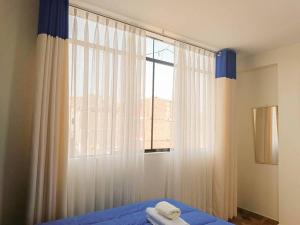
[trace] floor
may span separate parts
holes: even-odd
[[[238,216],[234,219],[230,221],[232,223],[236,225],[277,225],[278,223],[278,222],[262,216],[245,210],[243,209],[238,209]]]

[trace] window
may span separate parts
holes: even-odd
[[[174,58],[174,46],[153,38],[148,37],[147,40],[146,75],[145,106],[145,152],[158,152],[169,151],[172,146],[171,136],[172,134],[172,106],[173,84]]]
[[[143,128],[144,116],[144,110],[140,108],[141,104],[140,100],[144,98],[144,69],[146,49],[145,44],[146,36],[144,31],[132,27],[116,21],[91,13],[71,7],[69,11],[69,33],[69,143],[69,157],[73,158],[88,157],[93,158],[105,155],[111,155],[126,152],[129,148],[133,151],[144,151],[144,132]],[[143,79],[132,79],[133,76],[137,77],[142,74]],[[137,67],[132,72],[133,64]]]
[[[110,154],[122,150],[122,131],[126,125],[123,121],[123,103],[125,99],[122,96],[123,69],[121,67],[127,50],[123,49],[124,33],[122,24],[115,24],[112,20],[108,25],[106,19],[89,13],[87,18],[86,13],[80,10],[75,10],[71,8],[69,20],[70,24],[69,59],[69,75],[70,91],[69,102],[70,116],[69,126],[70,130],[69,139],[70,157],[91,157]],[[169,151],[172,147],[171,140],[172,110],[172,104],[174,56],[174,46],[153,38],[147,36],[146,41],[146,70],[145,103],[145,115],[142,111],[140,118],[144,118],[145,124],[144,123],[145,130],[137,137],[142,140],[144,132],[144,147],[141,141],[141,147],[147,152]],[[113,53],[117,53],[117,57],[112,57]],[[117,41],[116,43],[110,40],[115,40],[115,36]],[[117,79],[113,82],[113,76]],[[142,45],[140,49],[145,49]],[[140,60],[145,60],[141,56]],[[107,43],[104,41],[107,37]]]

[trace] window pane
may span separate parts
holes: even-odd
[[[144,130],[145,128],[144,139],[145,149],[151,149],[151,137],[152,109],[152,94],[153,72],[153,63],[148,61],[146,63],[146,78],[145,97],[145,119]]]
[[[161,64],[155,63],[155,72],[154,97],[155,95],[154,104],[154,110],[153,133],[153,149],[166,148],[172,148],[171,139],[171,134],[172,112],[172,103],[173,81],[173,67]]]
[[[173,63],[174,63],[174,46],[164,42],[158,40],[154,40],[154,58],[157,59],[168,62]]]

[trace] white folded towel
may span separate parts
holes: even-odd
[[[153,225],[160,225],[158,224],[154,221],[154,220],[149,217],[147,217],[147,220]]]
[[[180,209],[169,203],[165,201],[160,201],[162,202],[157,203],[155,207],[158,213],[167,218],[171,219],[175,219],[179,217],[180,217],[181,213]]]
[[[151,224],[156,225],[189,225],[188,223],[181,218],[179,217],[175,219],[171,220],[159,214],[155,208],[147,208],[146,210],[147,218]]]

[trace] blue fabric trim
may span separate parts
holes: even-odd
[[[65,39],[69,38],[68,37],[68,20],[69,0],[40,0],[39,13],[38,35],[39,34],[45,34],[50,35],[54,37],[59,37]]]
[[[230,49],[223,49],[219,51],[218,50],[216,57],[216,78],[224,77],[232,79],[236,79],[236,53],[234,50]]]

